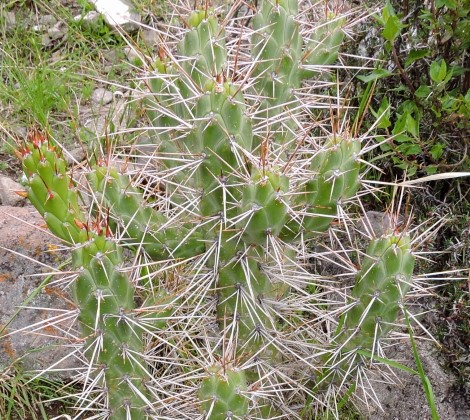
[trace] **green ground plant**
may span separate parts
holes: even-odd
[[[15,133],[18,127],[38,126],[51,133],[61,142],[69,146],[78,140],[87,143],[91,137],[83,128],[79,130],[82,108],[89,108],[93,91],[103,79],[123,82],[129,69],[122,51],[125,42],[120,35],[111,31],[102,20],[95,25],[88,25],[79,20],[75,20],[71,11],[61,5],[59,0],[48,1],[36,0],[30,4],[16,1],[0,5],[0,51],[2,62],[0,69],[0,100],[4,113],[3,124],[5,130]],[[45,31],[38,23],[36,15],[47,15],[61,24],[64,35],[50,44],[44,41]],[[113,50],[118,51],[121,56],[121,64],[112,65],[110,70],[106,71],[100,66],[105,54]],[[15,24],[7,22],[7,13],[12,13],[15,17]],[[81,11],[83,16],[91,9],[83,7]],[[95,109],[96,114],[101,110]]]
[[[56,405],[54,402],[44,402],[48,400],[53,400],[57,398],[62,398],[66,401],[68,396],[73,390],[59,383],[43,378],[33,378],[34,374],[22,372],[17,366],[11,365],[0,374],[0,415],[2,419],[9,420],[29,419],[34,420],[49,420],[52,414],[59,415],[62,411],[62,403]]]
[[[395,167],[407,172],[409,176],[443,172],[461,165],[468,155],[464,141],[459,148],[454,139],[458,136],[469,139],[470,133],[468,121],[470,117],[470,77],[468,51],[470,47],[470,7],[467,1],[433,1],[427,3],[411,1],[403,2],[387,2],[380,15],[375,15],[381,30],[383,44],[374,46],[382,49],[378,56],[381,66],[368,75],[358,77],[363,81],[374,87],[374,104],[372,112],[375,118],[374,123],[387,134],[378,138],[385,156],[390,156]],[[390,141],[383,141],[390,135]]]
[[[355,18],[338,10],[298,9],[297,0],[265,1],[247,8],[237,1],[227,13],[205,6],[192,10],[183,3],[173,6],[184,27],[169,26],[161,34],[159,56],[143,73],[139,87],[146,112],[148,139],[128,147],[109,138],[90,154],[82,179],[67,167],[59,144],[37,130],[16,150],[27,178],[28,196],[53,233],[70,247],[76,278],[63,284],[73,295],[80,332],[75,344],[87,365],[79,373],[83,385],[75,406],[79,417],[123,419],[158,418],[300,418],[339,417],[345,401],[351,396],[378,404],[373,382],[383,380],[380,367],[391,366],[415,372],[387,359],[383,340],[391,340],[409,292],[420,283],[413,276],[415,249],[421,238],[407,223],[401,225],[396,209],[378,233],[363,216],[363,229],[355,222],[364,212],[364,196],[378,189],[363,176],[371,166],[364,157],[377,146],[366,136],[352,136],[343,111],[344,100],[324,94],[338,83],[332,79],[340,48]],[[342,274],[313,274],[308,267],[313,258],[341,269]]]

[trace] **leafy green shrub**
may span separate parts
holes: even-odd
[[[468,122],[470,115],[470,77],[468,51],[470,47],[470,7],[467,1],[446,1],[396,3],[396,8],[388,2],[377,20],[382,27],[383,51],[378,57],[386,61],[386,68],[377,69],[367,76],[359,76],[363,81],[371,83],[381,78],[375,88],[376,103],[372,111],[374,117],[379,119],[378,127],[384,130],[387,136],[392,135],[392,139],[381,144],[382,151],[391,158],[396,167],[406,171],[411,176],[417,172],[431,174],[448,169],[466,155],[466,148],[456,145],[455,138],[468,137],[470,133]],[[378,137],[377,141],[383,141],[386,137]]]

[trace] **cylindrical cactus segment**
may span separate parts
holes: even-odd
[[[192,96],[190,83],[193,83],[201,92],[207,81],[221,75],[226,64],[227,55],[225,44],[225,33],[224,29],[220,27],[213,11],[211,9],[194,11],[190,16],[188,20],[191,28],[185,35],[183,39],[178,46],[178,52],[184,57],[181,61],[181,66],[183,70],[189,78],[189,80],[181,80],[180,88],[184,98]]]
[[[361,347],[372,351],[378,339],[387,335],[395,324],[402,300],[411,288],[411,278],[413,271],[415,259],[411,252],[410,237],[404,234],[391,234],[380,238],[372,240],[368,248],[360,270],[357,275],[355,284],[351,292],[351,298],[355,305],[343,315],[340,324],[341,333],[338,337],[338,342],[345,343],[345,348],[350,350]]]
[[[175,144],[181,154],[192,154],[197,162],[197,168],[194,172],[189,170],[185,172],[187,178],[182,182],[186,185],[190,185],[201,192],[200,199],[200,211],[203,216],[212,216],[221,212],[228,218],[227,209],[234,205],[227,206],[227,201],[234,201],[240,198],[239,188],[234,188],[233,184],[239,183],[237,172],[244,163],[244,151],[251,152],[253,136],[250,120],[245,117],[246,107],[242,93],[234,86],[227,83],[221,83],[211,80],[206,83],[206,93],[199,98],[194,109],[194,116],[197,120],[189,134]],[[164,142],[163,147],[170,148],[164,144],[168,142]]]
[[[296,129],[293,120],[280,117],[289,109],[292,113],[297,107],[299,102],[294,93],[301,85],[302,80],[312,78],[337,60],[339,49],[345,36],[343,30],[346,19],[334,16],[329,16],[328,20],[313,30],[303,51],[303,42],[297,21],[298,7],[298,1],[294,0],[273,1],[262,1],[253,20],[252,53],[252,58],[257,63],[253,73],[256,78],[255,90],[260,97],[260,109],[259,116],[265,118],[269,123],[267,130],[274,134],[273,139],[278,143],[284,144],[293,138],[292,131]]]
[[[175,130],[183,126],[190,130],[191,120],[195,118],[206,118],[205,114],[200,112],[197,105],[193,110],[195,98],[207,92],[212,92],[214,79],[222,83],[224,78],[223,73],[227,58],[224,29],[219,26],[213,10],[195,10],[187,20],[190,28],[177,47],[177,60],[171,61],[166,52],[162,50],[162,57],[157,60],[155,65],[156,75],[150,78],[149,86],[152,93],[147,97],[148,115],[152,126],[157,128],[149,133],[154,138],[162,157],[168,157],[161,162],[170,171],[179,167],[179,161],[175,157],[195,155],[202,152],[198,149],[194,150],[190,145],[195,132],[199,128],[195,127],[185,138],[175,139]],[[193,187],[193,181],[184,178],[184,174],[176,170],[172,178],[176,184]],[[170,192],[174,192],[175,188],[170,182],[167,187]],[[204,102],[204,96],[196,101],[200,103]],[[226,124],[230,126],[231,118]],[[244,104],[242,99],[239,103]],[[179,201],[176,196],[174,200]]]
[[[244,393],[248,390],[247,381],[244,372],[231,369],[225,369],[219,366],[214,366],[209,369],[210,376],[203,379],[199,390],[199,398],[201,402],[201,412],[205,415],[207,419],[213,420],[240,419],[245,417],[248,413],[248,406],[249,400]]]
[[[303,64],[307,67],[303,66],[303,70],[301,75],[302,79],[314,77],[316,73],[320,72],[329,65],[333,64],[337,60],[340,47],[342,45],[345,35],[343,28],[346,22],[345,18],[332,15],[326,21],[319,25],[313,33],[306,47]]]
[[[260,97],[259,117],[264,118],[269,125],[267,128],[271,133],[275,132],[274,140],[279,143],[284,143],[287,139],[293,137],[290,131],[283,128],[280,121],[284,120],[283,124],[291,127],[295,125],[288,119],[284,119],[280,116],[288,110],[296,107],[293,91],[300,87],[301,76],[300,67],[302,55],[302,39],[299,32],[299,25],[295,18],[298,12],[298,1],[287,0],[278,2],[262,1],[253,20],[252,51],[252,60],[256,62],[253,74],[255,78],[254,90]]]
[[[294,89],[300,86],[299,64],[302,52],[302,39],[299,33],[299,25],[295,20],[298,10],[297,1],[281,1],[276,4],[269,1],[262,1],[258,11],[253,20],[252,57],[257,63],[253,75],[259,79],[255,87],[259,90],[259,94],[267,97],[270,105],[285,103],[287,98],[290,94],[290,89]]]
[[[311,180],[301,187],[300,191],[295,191],[292,200],[292,208],[295,213],[282,232],[281,237],[285,240],[291,240],[301,234],[306,238],[314,236],[325,231],[337,214],[338,206],[355,195],[360,185],[359,180],[360,163],[358,158],[360,151],[360,140],[350,139],[335,135],[330,137],[323,148],[314,156],[310,165]]]
[[[121,221],[124,232],[123,241],[134,247],[142,246],[151,257],[156,260],[162,260],[170,257],[177,258],[188,258],[203,253],[205,246],[201,240],[202,232],[190,232],[183,224],[178,227],[162,228],[167,221],[164,215],[147,205],[140,190],[133,187],[129,177],[118,173],[115,168],[101,167],[97,166],[87,177],[97,195],[98,201],[110,210],[111,214],[116,216],[117,220]]]
[[[107,392],[108,404],[112,419],[144,418],[148,400],[148,392],[144,384],[150,378],[141,355],[143,349],[142,332],[131,319],[134,306],[134,288],[126,274],[121,270],[123,262],[122,256],[116,244],[102,236],[95,236],[92,240],[75,249],[72,254],[73,266],[79,269],[79,275],[72,287],[73,297],[80,310],[79,321],[83,337],[86,337],[85,354],[92,367],[104,372],[104,383]]]
[[[142,333],[134,323],[129,322],[134,306],[134,289],[126,274],[120,270],[123,260],[117,244],[103,236],[109,233],[107,229],[92,223],[86,223],[83,215],[78,206],[77,190],[71,187],[72,181],[67,173],[65,162],[46,140],[28,144],[20,151],[23,161],[23,167],[29,181],[28,196],[32,203],[43,216],[51,231],[64,241],[73,243],[75,247],[72,253],[72,266],[79,270],[79,274],[72,286],[74,300],[80,310],[79,321],[85,343],[85,354],[90,364],[90,372],[96,369],[103,372],[109,410],[112,419],[142,418],[145,414],[142,408],[147,406],[146,396],[148,393],[143,383],[149,378],[141,354],[143,350]]]
[[[28,179],[28,188],[27,192],[28,198],[45,220],[50,230],[63,241],[70,243],[77,243],[87,240],[87,233],[81,228],[86,220],[79,209],[78,200],[78,191],[72,186],[72,181],[67,173],[66,163],[54,147],[45,139],[43,141],[27,144],[20,152],[24,171]]]
[[[279,264],[279,262],[273,262],[265,252],[262,246],[246,245],[242,243],[233,248],[237,241],[235,238],[223,243],[219,266],[217,286],[218,294],[217,316],[219,324],[225,335],[235,341],[237,345],[235,353],[239,360],[248,360],[254,357],[275,360],[278,353],[274,346],[270,345],[271,339],[269,331],[276,329],[277,319],[270,307],[272,301],[277,301],[283,298],[289,289],[288,285],[283,282],[270,278],[266,273],[267,264]],[[228,254],[229,250],[233,252],[232,256]]]
[[[268,235],[278,236],[285,224],[287,217],[287,206],[283,201],[283,194],[288,193],[289,183],[288,178],[271,170],[259,170],[251,177],[251,183],[246,186],[243,191],[243,197],[241,202],[242,210],[246,215],[240,223],[245,243],[251,244],[266,245],[267,241]]]
[[[155,137],[159,140],[167,140],[171,138],[172,130],[176,129],[181,123],[181,119],[186,120],[189,116],[189,111],[181,101],[179,90],[175,83],[178,78],[178,73],[174,71],[168,58],[164,57],[156,60],[154,67],[156,74],[147,81],[150,89],[150,93],[146,98],[146,112],[152,126],[158,129],[150,131],[150,135]]]
[[[227,59],[224,30],[219,26],[213,11],[198,10],[193,12],[188,19],[190,28],[177,47],[177,56],[175,61],[171,61],[165,50],[161,49],[161,55],[154,64],[155,75],[149,78],[149,86],[152,94],[147,97],[147,113],[154,127],[159,127],[158,137],[167,140],[171,137],[169,131],[179,125],[182,119],[187,121],[192,115],[190,111],[192,107],[188,104],[187,100],[210,90],[207,86],[215,79],[223,81],[223,71]]]

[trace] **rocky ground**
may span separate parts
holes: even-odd
[[[22,191],[21,172],[8,152],[2,149],[0,156],[4,163],[0,176],[0,328],[9,333],[38,323],[37,334],[14,334],[0,338],[0,368],[4,368],[20,358],[25,369],[43,370],[52,365],[57,369],[64,369],[56,378],[68,379],[77,360],[60,361],[72,349],[59,346],[66,341],[69,329],[75,328],[72,320],[51,319],[62,310],[74,307],[66,291],[57,282],[65,280],[54,274],[59,264],[67,258],[56,239],[46,232],[39,216],[16,191]],[[116,131],[126,128],[129,115],[126,104],[132,92],[120,86],[106,84],[106,80],[97,80],[87,100],[81,100],[75,129],[98,138],[106,134],[111,128]],[[470,384],[458,387],[459,379],[445,367],[447,363],[438,346],[433,341],[418,341],[419,352],[435,393],[437,407],[442,419],[451,420],[461,420],[470,419]],[[385,383],[375,389],[384,411],[374,408],[369,411],[364,407],[360,407],[365,417],[376,420],[380,419],[401,420],[430,418],[429,410],[419,378],[396,371],[398,387]],[[51,51],[58,60],[70,33],[68,26],[46,7],[31,7],[27,11],[19,6],[3,12],[6,30],[10,32],[25,19],[29,19],[29,28],[39,35],[41,49]],[[124,60],[128,69],[139,59],[139,50],[122,43],[99,55],[100,78],[110,72]],[[68,129],[63,132],[69,164],[78,164],[86,157],[85,144],[70,137],[72,130]],[[100,25],[98,12],[83,13],[83,8],[76,1],[62,0],[61,4],[65,7],[73,18],[86,21],[88,25]],[[403,363],[414,367],[413,357],[410,353],[408,340],[404,337],[403,345],[393,349],[394,356]],[[14,118],[14,123],[8,127],[9,134],[4,136],[24,137],[28,129],[27,123],[19,118]],[[150,51],[155,49],[155,33],[144,28],[137,37]],[[0,103],[3,115],[12,115],[11,103]],[[441,317],[437,314],[427,318],[428,324],[436,324],[433,319]],[[39,287],[50,276],[46,286]],[[54,308],[57,312],[51,313],[47,308]],[[36,309],[16,309],[27,306]],[[32,293],[37,295],[30,299]]]

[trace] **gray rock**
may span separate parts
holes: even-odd
[[[136,13],[132,3],[128,0],[90,0],[94,5],[97,11],[102,14],[105,20],[110,27],[117,30],[121,29],[125,31],[130,32],[138,30],[141,22],[140,16]]]
[[[127,129],[129,118],[130,118],[127,105],[128,103],[126,98],[116,98],[116,100],[107,105],[101,105],[98,110],[90,109],[87,112],[82,114],[80,120],[82,126],[94,134],[96,139],[97,138],[101,137],[108,133],[121,131]]]
[[[6,176],[0,175],[0,204],[6,206],[23,206],[25,203],[25,198],[21,196],[16,193],[18,191],[25,191],[24,187],[10,178]]]
[[[44,47],[50,47],[48,46],[52,45],[52,41],[48,34],[46,33],[41,35],[41,45]]]
[[[134,48],[129,46],[123,49],[124,53],[126,57],[129,62],[134,63],[141,61],[141,57],[140,53]]]
[[[64,156],[67,163],[67,165],[71,166],[78,163],[82,162],[86,157],[86,150],[82,147],[78,147],[69,151],[68,150],[64,150]]]
[[[84,16],[80,15],[74,16],[74,20],[78,22],[84,23],[91,26],[97,24],[101,15],[98,12],[94,11],[90,11]]]
[[[373,211],[368,211],[365,216],[358,221],[358,230],[367,236],[372,237],[379,237],[385,234],[391,230],[396,225],[400,225],[402,221],[402,217],[399,216],[397,220],[389,213]]]
[[[146,29],[142,31],[142,38],[146,46],[151,49],[154,49],[158,44],[159,39],[159,35],[157,31],[149,29]]]
[[[114,64],[111,64],[103,66],[102,71],[104,74],[112,72],[115,67],[115,65]]]
[[[18,125],[14,124],[14,125],[9,126],[9,128],[13,134],[19,138],[26,138],[28,133],[28,129],[26,126],[22,125]]]
[[[32,207],[19,208],[3,206],[0,209],[0,332],[0,370],[14,362],[20,360],[25,370],[43,370],[55,364],[55,368],[65,370],[52,376],[68,379],[74,373],[73,368],[79,365],[74,357],[66,358],[71,352],[71,347],[61,346],[68,343],[68,339],[64,335],[64,331],[71,331],[72,320],[53,320],[57,315],[75,311],[66,289],[56,282],[40,289],[34,298],[29,301],[26,300],[53,269],[67,257],[58,251],[59,241],[42,229],[44,221]],[[60,276],[53,276],[53,281],[59,280]],[[21,306],[28,307],[17,311]],[[43,273],[39,278],[38,273]]]
[[[39,18],[39,25],[50,26],[52,26],[56,24],[57,22],[57,20],[55,16],[51,15],[44,15]]]
[[[61,22],[57,22],[52,28],[48,29],[47,34],[51,40],[52,41],[58,40],[59,39],[65,36],[67,32],[67,27]]]
[[[4,18],[6,30],[9,31],[13,29],[16,25],[16,16],[14,12],[8,11],[3,11],[3,13],[2,13]]]
[[[95,89],[92,95],[92,100],[95,104],[106,105],[112,102],[114,96],[112,92],[104,88],[99,88]]]
[[[103,52],[103,56],[106,61],[110,63],[115,63],[118,61],[119,57],[118,51],[115,49],[110,49],[112,50],[104,51]]]

